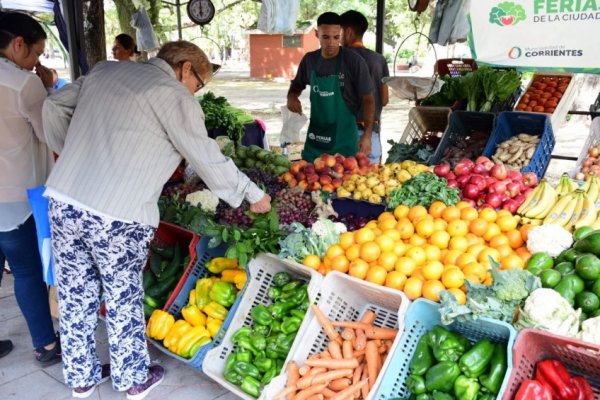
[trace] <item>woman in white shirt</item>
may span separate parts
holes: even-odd
[[[26,188],[44,185],[53,162],[52,154],[46,145],[42,127],[42,105],[52,84],[52,72],[39,63],[39,56],[43,53],[47,36],[40,24],[28,15],[17,13],[0,15],[0,280],[6,260],[13,274],[15,296],[27,323],[32,339],[36,359],[45,366],[61,361],[61,347],[54,330],[49,307],[47,287],[42,279],[42,267],[37,247],[37,236],[32,213],[27,201]],[[12,348],[11,341],[0,341],[0,356],[6,355]],[[36,73],[31,73],[35,67]]]
[[[112,51],[113,58],[118,61],[136,61],[137,56],[141,53],[137,49],[135,41],[132,37],[127,34],[122,33],[116,36],[113,44]]]

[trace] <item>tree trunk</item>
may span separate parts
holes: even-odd
[[[134,38],[136,37],[135,30],[130,24],[131,16],[136,10],[131,0],[113,0],[116,7],[119,21],[119,24],[121,28],[121,33],[125,33],[129,35]],[[155,18],[158,19],[158,11]],[[114,40],[114,38],[109,38],[110,41]],[[150,17],[152,20],[152,15],[150,12]],[[152,21],[153,25],[156,21]]]
[[[90,69],[98,62],[106,59],[106,48],[104,24],[104,7],[103,0],[87,0],[82,3],[83,8],[84,22],[84,43],[87,60]]]

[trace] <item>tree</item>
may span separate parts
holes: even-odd
[[[86,54],[88,65],[90,69],[98,62],[106,59],[106,49],[104,31],[104,5],[103,0],[86,0],[82,2],[84,21],[84,47]]]

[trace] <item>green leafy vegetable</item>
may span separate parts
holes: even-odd
[[[447,180],[430,173],[422,173],[403,183],[402,187],[391,192],[388,198],[388,209],[392,210],[401,204],[411,207],[420,204],[427,208],[435,201],[441,201],[448,205],[454,205],[460,201],[459,192],[458,188],[451,188],[447,186]]]
[[[228,136],[236,145],[240,144],[245,131],[244,125],[250,123],[254,122],[254,119],[243,110],[231,106],[227,99],[221,96],[217,98],[212,91],[207,91],[199,100],[201,106],[204,112],[205,118],[205,124],[207,129],[224,128]]]
[[[482,76],[482,83],[486,99],[480,111],[485,112],[491,111],[493,106],[497,102],[504,102],[519,88],[521,83],[520,78],[516,70],[511,69],[506,71],[499,71],[484,73]]]
[[[388,143],[392,146],[388,152],[388,156],[386,160],[386,164],[397,163],[407,160],[415,161],[421,163],[426,163],[435,151],[428,145],[419,143],[415,144],[397,143],[392,140],[388,140]]]

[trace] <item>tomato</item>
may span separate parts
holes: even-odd
[[[545,108],[545,111],[543,112],[548,113],[553,113],[555,110],[556,109],[551,107],[549,108]]]
[[[557,107],[557,103],[554,101],[547,101],[544,105],[544,107],[549,108],[555,108]]]
[[[536,112],[544,112],[544,110],[545,110],[543,106],[537,106],[533,108],[533,111]]]
[[[528,103],[528,107],[533,109],[535,107],[538,105],[538,101],[534,100],[533,100]]]

